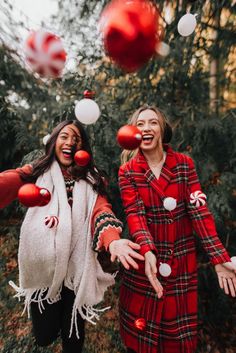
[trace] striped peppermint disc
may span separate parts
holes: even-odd
[[[59,222],[59,220],[57,216],[46,216],[44,221],[45,225],[49,228],[53,228],[57,227],[57,226]]]
[[[29,65],[33,71],[45,77],[56,77],[60,76],[61,72],[64,67],[66,59],[66,53],[61,42],[60,38],[49,32],[47,32],[42,29],[31,33],[26,40],[24,49],[25,53],[26,60]]]
[[[190,194],[190,202],[191,204],[197,206],[195,207],[199,207],[205,205],[206,201],[206,195],[199,190],[197,191],[196,191]]]

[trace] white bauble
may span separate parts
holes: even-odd
[[[193,15],[189,13],[181,17],[178,23],[178,24],[177,28],[180,35],[185,37],[191,35],[194,31],[196,27],[197,23],[196,19],[196,15]]]
[[[175,209],[177,205],[177,202],[175,198],[170,197],[166,197],[163,202],[163,205],[166,210],[171,211]]]
[[[86,98],[84,98],[77,103],[75,107],[75,115],[78,120],[83,123],[88,125],[96,122],[100,115],[100,110],[97,104],[94,100]]]
[[[160,263],[159,270],[160,275],[164,277],[168,277],[170,275],[172,271],[170,265],[166,263]]]

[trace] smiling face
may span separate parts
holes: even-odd
[[[56,157],[60,165],[64,167],[69,167],[73,162],[74,154],[77,150],[81,149],[82,145],[81,135],[79,130],[75,125],[71,124],[70,125],[66,125],[59,133],[57,139],[56,138],[55,151]]]
[[[159,118],[156,112],[150,109],[146,109],[141,112],[138,117],[136,123],[136,125],[141,132],[142,134],[142,142],[140,146],[141,149],[145,152],[154,151],[159,149],[162,145],[162,131]]]

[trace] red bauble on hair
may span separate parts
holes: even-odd
[[[87,151],[81,150],[80,150],[76,152],[74,156],[74,160],[75,162],[78,166],[83,167],[87,165],[89,163],[90,159],[90,155]]]
[[[40,204],[41,198],[40,192],[40,188],[34,184],[30,183],[24,185],[19,189],[18,194],[18,198],[20,203],[27,207],[32,207],[37,206]]]
[[[136,126],[130,125],[126,125],[122,127],[121,127],[118,132],[117,135],[117,140],[121,147],[125,148],[123,149],[133,150],[137,148],[138,148],[142,141],[142,135],[140,131]]]
[[[130,72],[135,71],[145,64],[155,53],[158,44],[160,40],[158,32],[158,24],[159,14],[153,2],[146,0],[133,0],[129,1],[113,0],[104,10],[101,16],[100,25],[103,36],[104,45],[106,53],[122,68],[126,71]]]

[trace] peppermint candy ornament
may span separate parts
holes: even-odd
[[[59,220],[57,216],[46,216],[44,220],[44,222],[46,226],[46,227],[51,228],[56,228],[59,222]]]
[[[26,40],[24,49],[26,60],[29,65],[33,71],[45,77],[51,77],[55,78],[60,76],[65,64],[66,58],[66,53],[64,49],[60,38],[55,35],[51,33],[41,29],[42,30],[35,31],[30,34]]]
[[[198,208],[198,207],[202,206],[206,204],[206,195],[199,190],[197,191],[196,191],[190,194],[190,203]]]

